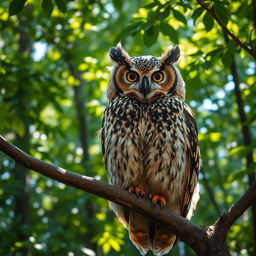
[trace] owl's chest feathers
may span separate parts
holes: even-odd
[[[163,97],[151,103],[142,103],[128,97],[124,97],[114,103],[110,114],[113,124],[113,129],[118,130],[121,136],[135,136],[142,144],[143,150],[147,150],[149,145],[154,141],[154,146],[156,143],[163,144],[165,140],[172,144],[184,137],[180,132],[184,133],[185,131],[183,124],[183,102],[177,98],[173,98]]]
[[[186,130],[183,126],[183,101],[178,98],[170,98],[164,97],[149,104],[141,103],[133,99],[127,97],[123,97],[112,102],[109,107],[107,117],[108,120],[111,124],[109,136],[109,140],[113,142],[109,144],[109,151],[115,160],[116,169],[122,173],[122,178],[126,180],[126,175],[135,180],[140,179],[140,175],[147,182],[152,182],[159,185],[159,187],[166,187],[171,191],[175,189],[173,186],[173,180],[181,184],[185,168],[185,136]],[[113,168],[113,163],[110,167]]]

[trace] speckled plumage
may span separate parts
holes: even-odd
[[[132,64],[132,65],[141,70],[144,72],[148,72],[150,70],[159,63],[159,59],[157,57],[151,56],[137,56],[135,57],[131,57],[130,60]]]
[[[108,94],[110,102],[104,113],[102,133],[103,152],[110,183],[127,190],[131,187],[138,187],[147,195],[160,195],[165,199],[167,208],[189,219],[192,215],[199,197],[197,178],[201,163],[197,137],[197,129],[193,114],[189,107],[184,102],[184,83],[176,67],[172,65],[174,60],[179,54],[179,50],[173,48],[168,51],[160,58],[144,56],[129,58],[128,54],[119,46],[110,51],[111,58],[117,63],[114,67],[110,81]],[[151,249],[155,255],[160,256],[169,252],[176,240],[176,236],[172,233],[170,229],[146,217],[115,204],[110,205],[120,220],[129,230],[131,240],[143,256]],[[126,69],[138,75],[137,82],[122,85],[118,84],[119,78],[115,78],[118,74],[118,69],[122,69],[121,78],[127,73]],[[158,84],[153,81],[154,74],[161,69],[165,66],[164,76],[169,79]],[[149,81],[146,85],[151,88],[146,90],[147,94],[142,95],[141,88],[146,73]],[[173,84],[167,86],[169,82]]]

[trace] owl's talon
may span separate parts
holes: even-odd
[[[164,197],[159,195],[154,195],[151,200],[153,204],[159,204],[163,207],[167,206],[166,205],[166,201]]]
[[[130,186],[128,190],[130,193],[134,193],[134,187],[132,186],[131,187]]]
[[[135,188],[135,192],[138,196],[145,197],[145,193],[143,189],[142,189],[137,186]]]
[[[131,188],[130,186],[128,190],[130,193],[134,193],[139,196],[143,197],[147,196],[146,195],[143,189],[137,186],[133,187],[132,185]]]

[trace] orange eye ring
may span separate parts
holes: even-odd
[[[153,73],[152,77],[153,81],[157,82],[158,83],[162,81],[163,81],[164,77],[164,76],[163,72],[158,71],[158,72]]]
[[[129,71],[126,75],[126,79],[130,82],[134,82],[137,81],[138,77],[138,74],[137,73],[133,71]]]

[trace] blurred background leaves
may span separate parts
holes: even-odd
[[[182,55],[178,64],[187,86],[187,102],[196,114],[203,161],[203,170],[199,177],[201,186],[201,199],[192,222],[201,225],[213,224],[220,212],[226,211],[248,187],[255,178],[255,119],[256,67],[255,60],[232,41],[228,39],[213,18],[196,1],[96,0],[11,0],[3,0],[0,5],[0,133],[10,141],[34,156],[72,171],[107,181],[102,159],[100,140],[97,134],[101,127],[102,114],[107,103],[106,91],[111,63],[107,55],[108,49],[121,41],[131,56],[146,54],[160,56],[169,45],[180,44]],[[105,200],[64,185],[25,169],[0,152],[0,255],[98,255],[140,255],[128,239],[127,231],[118,223]],[[235,1],[218,0],[206,1],[215,11],[224,24],[249,45],[255,47],[256,16],[255,1]],[[228,235],[228,242],[233,255],[255,255],[256,207],[253,211],[247,211],[232,227]],[[190,256],[196,253],[180,242],[169,255]]]

